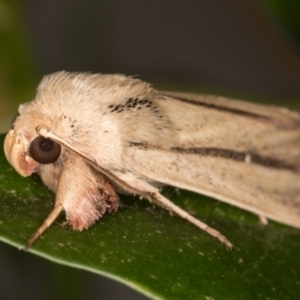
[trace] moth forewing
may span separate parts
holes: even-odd
[[[163,143],[152,145],[142,143],[136,144],[131,143],[126,152],[127,163],[132,165],[135,172],[144,176],[148,179],[190,190],[210,196],[255,213],[262,217],[266,217],[294,227],[300,227],[300,119],[298,114],[285,109],[272,107],[265,106],[245,103],[247,110],[243,110],[243,103],[235,100],[233,105],[230,100],[221,102],[218,107],[218,98],[210,97],[212,104],[204,97],[194,95],[175,93],[176,98],[160,94],[156,99],[164,111],[168,111],[168,116],[177,132],[177,136],[174,136],[174,144],[170,147],[165,147]]]
[[[226,159],[218,157],[209,158],[205,157],[201,158],[193,159],[192,155],[183,158],[180,154],[169,154],[166,160],[167,166],[156,163],[156,158],[164,154],[157,150],[136,150],[134,154],[134,160],[139,162],[142,157],[149,162],[142,165],[138,162],[135,167],[137,172],[139,172],[149,180],[153,178],[164,184],[174,186],[206,195],[220,200],[249,211],[262,217],[266,217],[291,226],[300,227],[299,204],[299,177],[286,170],[274,172],[252,164],[240,162],[231,162]],[[185,169],[185,172],[178,172],[179,169]]]
[[[220,96],[216,96],[203,94],[189,93],[166,91],[160,91],[159,98],[163,99],[178,100],[184,103],[188,103],[212,109],[218,111],[228,112],[233,115],[239,115],[258,120],[263,121],[270,122],[279,127],[286,128],[292,128],[295,126],[299,126],[300,121],[300,117],[299,113],[290,110],[286,108],[276,106],[259,104],[224,97]]]

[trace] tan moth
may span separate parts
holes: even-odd
[[[28,240],[26,248],[51,225],[61,211],[65,212],[67,221],[74,230],[86,229],[106,212],[115,212],[118,207],[116,192],[137,195],[163,207],[192,223],[224,243],[230,249],[232,245],[225,236],[195,218],[159,193],[158,186],[169,185],[207,195],[257,214],[263,222],[271,219],[300,229],[300,115],[287,109],[244,102],[220,97],[153,90],[150,85],[137,79],[120,75],[112,75],[58,72],[44,77],[38,87],[35,100],[19,106],[19,114],[5,140],[4,147],[6,156],[11,165],[23,176],[29,176],[36,171],[46,186],[56,193],[54,208],[43,224]]]

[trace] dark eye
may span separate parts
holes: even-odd
[[[29,153],[32,158],[39,163],[44,164],[50,164],[56,161],[60,155],[61,151],[61,146],[50,139],[41,136],[37,136],[31,143],[29,147]]]

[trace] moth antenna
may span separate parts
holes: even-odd
[[[203,222],[202,222],[194,217],[184,210],[179,207],[163,196],[161,194],[157,193],[150,193],[152,194],[148,194],[148,200],[176,214],[194,225],[200,229],[206,232],[210,235],[217,239],[223,244],[225,245],[228,250],[231,250],[233,247],[232,243],[223,235],[218,231],[212,228]]]
[[[58,203],[54,208],[50,214],[48,216],[43,223],[28,240],[26,244],[25,249],[26,251],[30,248],[32,244],[48,227],[53,223],[60,213],[62,211],[63,207],[61,203]]]

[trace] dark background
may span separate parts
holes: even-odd
[[[129,75],[138,75],[141,79],[152,82],[155,87],[188,90],[242,97],[246,99],[263,99],[267,101],[278,99],[292,107],[299,105],[300,93],[299,25],[300,5],[294,1],[214,0],[109,0],[54,0],[50,1],[38,0],[8,1],[0,1],[0,132],[7,131],[18,104],[30,100],[34,94],[34,88],[44,74],[60,70],[111,73],[121,73]],[[5,245],[0,244],[0,299],[52,299],[56,298],[73,299],[145,299],[144,297],[121,285],[100,276],[58,265]]]
[[[27,1],[24,13],[24,18],[27,33],[31,43],[36,63],[37,70],[41,75],[63,69],[73,71],[114,72],[137,75],[147,80],[171,80],[211,86],[262,94],[283,95],[300,95],[300,69],[298,53],[293,48],[293,42],[284,33],[278,24],[271,23],[271,17],[254,1],[226,0],[209,1],[189,0],[185,1],[173,0],[154,0],[84,1],[78,0],[44,1]]]

